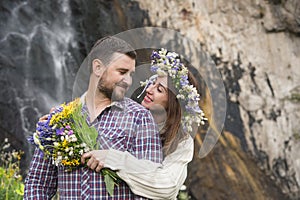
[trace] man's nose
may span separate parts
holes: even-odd
[[[123,82],[124,82],[129,86],[133,85],[132,84],[132,79],[131,75],[125,75],[124,79],[123,77]]]

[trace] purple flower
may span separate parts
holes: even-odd
[[[28,142],[31,144],[35,144],[34,141],[33,137],[31,135],[28,139],[27,137]]]
[[[72,135],[74,133],[73,130],[69,130],[68,135]]]
[[[156,72],[157,71],[159,67],[156,65],[152,65],[151,67],[151,71],[154,72]]]
[[[39,155],[42,159],[44,156],[44,152],[40,150],[39,151]]]
[[[151,60],[160,59],[161,58],[159,54],[157,53],[159,52],[153,51],[151,56]]]
[[[59,128],[61,129],[56,129],[56,135],[62,135],[64,131],[64,128]]]
[[[182,75],[180,81],[180,85],[183,86],[188,85],[189,84],[188,79],[189,78],[185,75]]]
[[[185,106],[186,112],[190,113],[194,113],[194,111],[193,107],[191,107],[187,105]]]

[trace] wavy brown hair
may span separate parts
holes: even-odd
[[[168,78],[168,106],[166,109],[167,114],[167,118],[163,128],[162,129],[160,133],[161,138],[163,147],[163,152],[164,156],[166,156],[175,151],[180,141],[184,140],[188,137],[188,133],[185,133],[182,128],[181,123],[182,114],[185,106],[183,102],[178,101],[176,97],[177,93],[178,93],[177,89],[174,88],[171,78]],[[188,79],[189,83],[196,87],[198,92],[199,92],[198,87],[198,85],[195,78],[189,70],[188,75]]]

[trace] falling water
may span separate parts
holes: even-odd
[[[39,2],[29,1],[18,1],[12,2],[8,1],[0,3],[1,9],[0,28],[0,74],[1,82],[0,111],[3,117],[0,118],[0,141],[7,137],[14,141],[12,145],[19,146],[23,146],[24,150],[30,151],[31,145],[27,148],[28,144],[25,139],[34,132],[37,119],[52,107],[71,99],[71,94],[72,82],[73,73],[68,71],[73,58],[70,52],[70,48],[76,48],[77,43],[74,38],[74,31],[71,25],[71,12],[68,0],[63,0],[54,2],[46,1]]]

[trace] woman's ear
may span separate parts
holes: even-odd
[[[94,59],[92,62],[92,66],[93,72],[97,77],[101,77],[104,71],[105,67],[105,66],[100,59]]]

